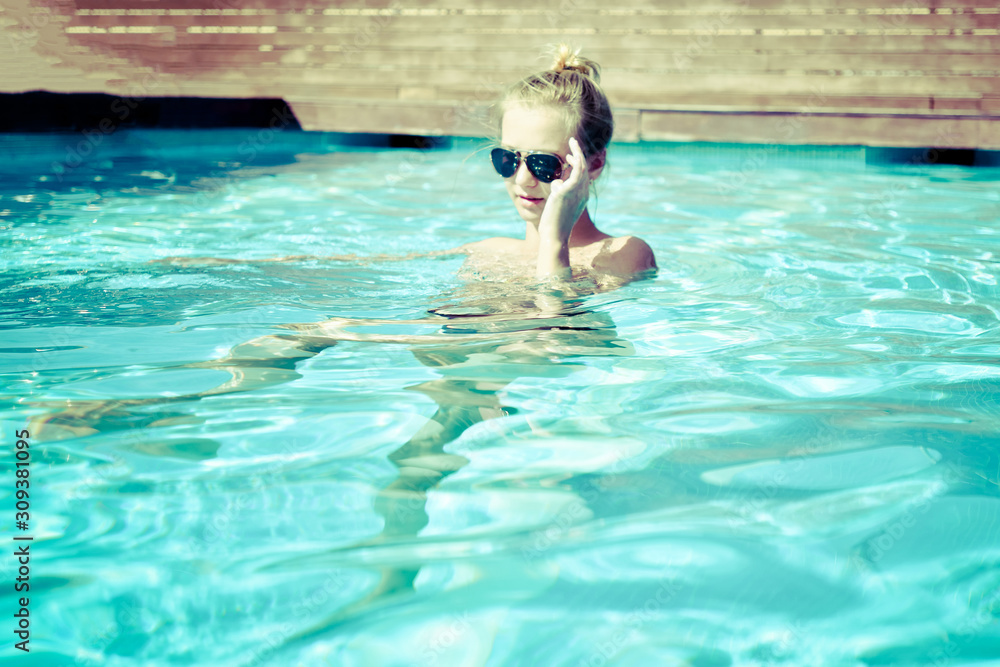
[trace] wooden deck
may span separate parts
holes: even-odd
[[[422,0],[260,1],[6,0],[0,18],[0,91],[106,92],[127,99],[149,96],[283,97],[306,130],[473,136],[489,135],[485,112],[503,86],[539,66],[538,54],[548,42],[570,41],[604,66],[603,82],[617,113],[617,140],[649,140],[946,147],[1000,149],[1000,8],[995,0],[701,0],[635,0],[620,8],[595,0],[555,0],[544,4],[522,0],[447,0],[442,4]]]

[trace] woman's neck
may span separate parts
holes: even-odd
[[[569,247],[583,246],[608,236],[596,228],[589,215],[589,211],[585,208],[574,226],[569,239]],[[538,249],[539,237],[536,224],[526,222],[526,228],[525,241],[528,249]]]

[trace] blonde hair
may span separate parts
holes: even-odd
[[[568,44],[560,44],[550,48],[552,63],[549,69],[526,76],[508,88],[498,104],[494,106],[494,126],[499,131],[504,113],[513,106],[525,106],[531,108],[547,106],[560,110],[566,117],[568,128],[580,142],[585,155],[589,157],[604,150],[610,141],[614,130],[614,121],[608,100],[600,85],[600,67],[596,62],[579,55],[579,49],[572,49]]]

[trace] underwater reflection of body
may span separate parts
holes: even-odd
[[[440,323],[437,333],[421,335],[384,334],[360,329],[399,325],[399,320],[337,320],[295,327],[310,337],[329,336],[333,339],[408,344],[415,358],[441,377],[405,388],[425,394],[437,404],[437,410],[419,430],[387,457],[398,469],[398,477],[377,492],[373,509],[384,519],[381,532],[362,542],[328,552],[325,557],[338,561],[358,559],[379,571],[380,579],[365,596],[333,612],[325,621],[289,640],[289,647],[354,624],[364,625],[390,609],[406,606],[419,589],[414,585],[425,563],[412,547],[420,542],[420,531],[429,524],[428,496],[442,481],[468,464],[468,458],[447,452],[445,448],[475,424],[515,413],[516,409],[502,405],[500,393],[509,384],[521,378],[535,377],[548,379],[567,376],[586,367],[580,360],[589,356],[632,356],[635,350],[630,342],[619,337],[610,314],[589,309],[581,298],[559,298],[549,294],[518,297],[508,291],[505,297],[464,301],[457,305],[429,309],[429,317],[410,321],[416,324]],[[534,430],[530,414],[521,415]]]
[[[223,370],[230,374],[230,380],[205,392],[180,396],[73,403],[41,421],[80,434],[101,430],[158,426],[154,420],[167,424],[181,415],[188,420],[195,419],[189,410],[171,411],[170,406],[207,397],[251,391],[290,382],[300,377],[296,364],[344,341],[406,345],[417,360],[440,376],[405,388],[425,395],[437,405],[435,413],[387,458],[399,469],[396,479],[376,493],[374,508],[384,521],[380,534],[338,551],[343,554],[357,550],[361,559],[374,548],[412,543],[428,523],[427,496],[440,482],[469,463],[465,457],[448,453],[445,448],[475,424],[515,412],[501,403],[500,391],[519,378],[563,378],[585,367],[581,359],[590,356],[632,356],[632,344],[618,337],[611,315],[588,305],[586,298],[602,291],[580,282],[557,290],[506,284],[469,284],[448,296],[447,305],[429,308],[426,317],[411,320],[333,319],[321,322],[284,325],[291,333],[264,336],[237,345],[223,358],[184,365],[188,368]],[[365,597],[335,613],[317,634],[397,602],[405,604],[421,565],[378,566],[381,580]],[[430,334],[398,334],[400,326]],[[523,415],[531,426],[530,415]]]
[[[464,458],[446,453],[443,448],[476,423],[514,413],[516,409],[502,406],[498,393],[513,381],[525,377],[565,377],[583,366],[572,361],[575,357],[632,355],[632,344],[618,337],[613,320],[607,313],[588,310],[581,299],[558,300],[559,308],[547,294],[545,306],[514,296],[429,309],[429,318],[408,321],[416,324],[441,323],[437,334],[405,335],[354,331],[361,328],[400,324],[400,320],[333,320],[313,325],[295,325],[310,340],[345,340],[408,344],[414,357],[427,367],[434,368],[441,377],[405,388],[425,394],[438,405],[435,414],[407,441],[388,457],[399,469],[399,477],[379,494],[376,508],[386,521],[377,542],[405,535],[414,536],[428,522],[424,507],[426,492],[467,462]]]

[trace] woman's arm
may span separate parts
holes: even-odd
[[[589,191],[590,177],[587,161],[576,138],[569,138],[571,152],[566,159],[572,168],[569,178],[552,180],[549,198],[542,213],[538,228],[539,246],[536,267],[536,277],[540,279],[569,280],[572,276],[572,271],[570,266],[569,239],[573,228],[586,208]]]

